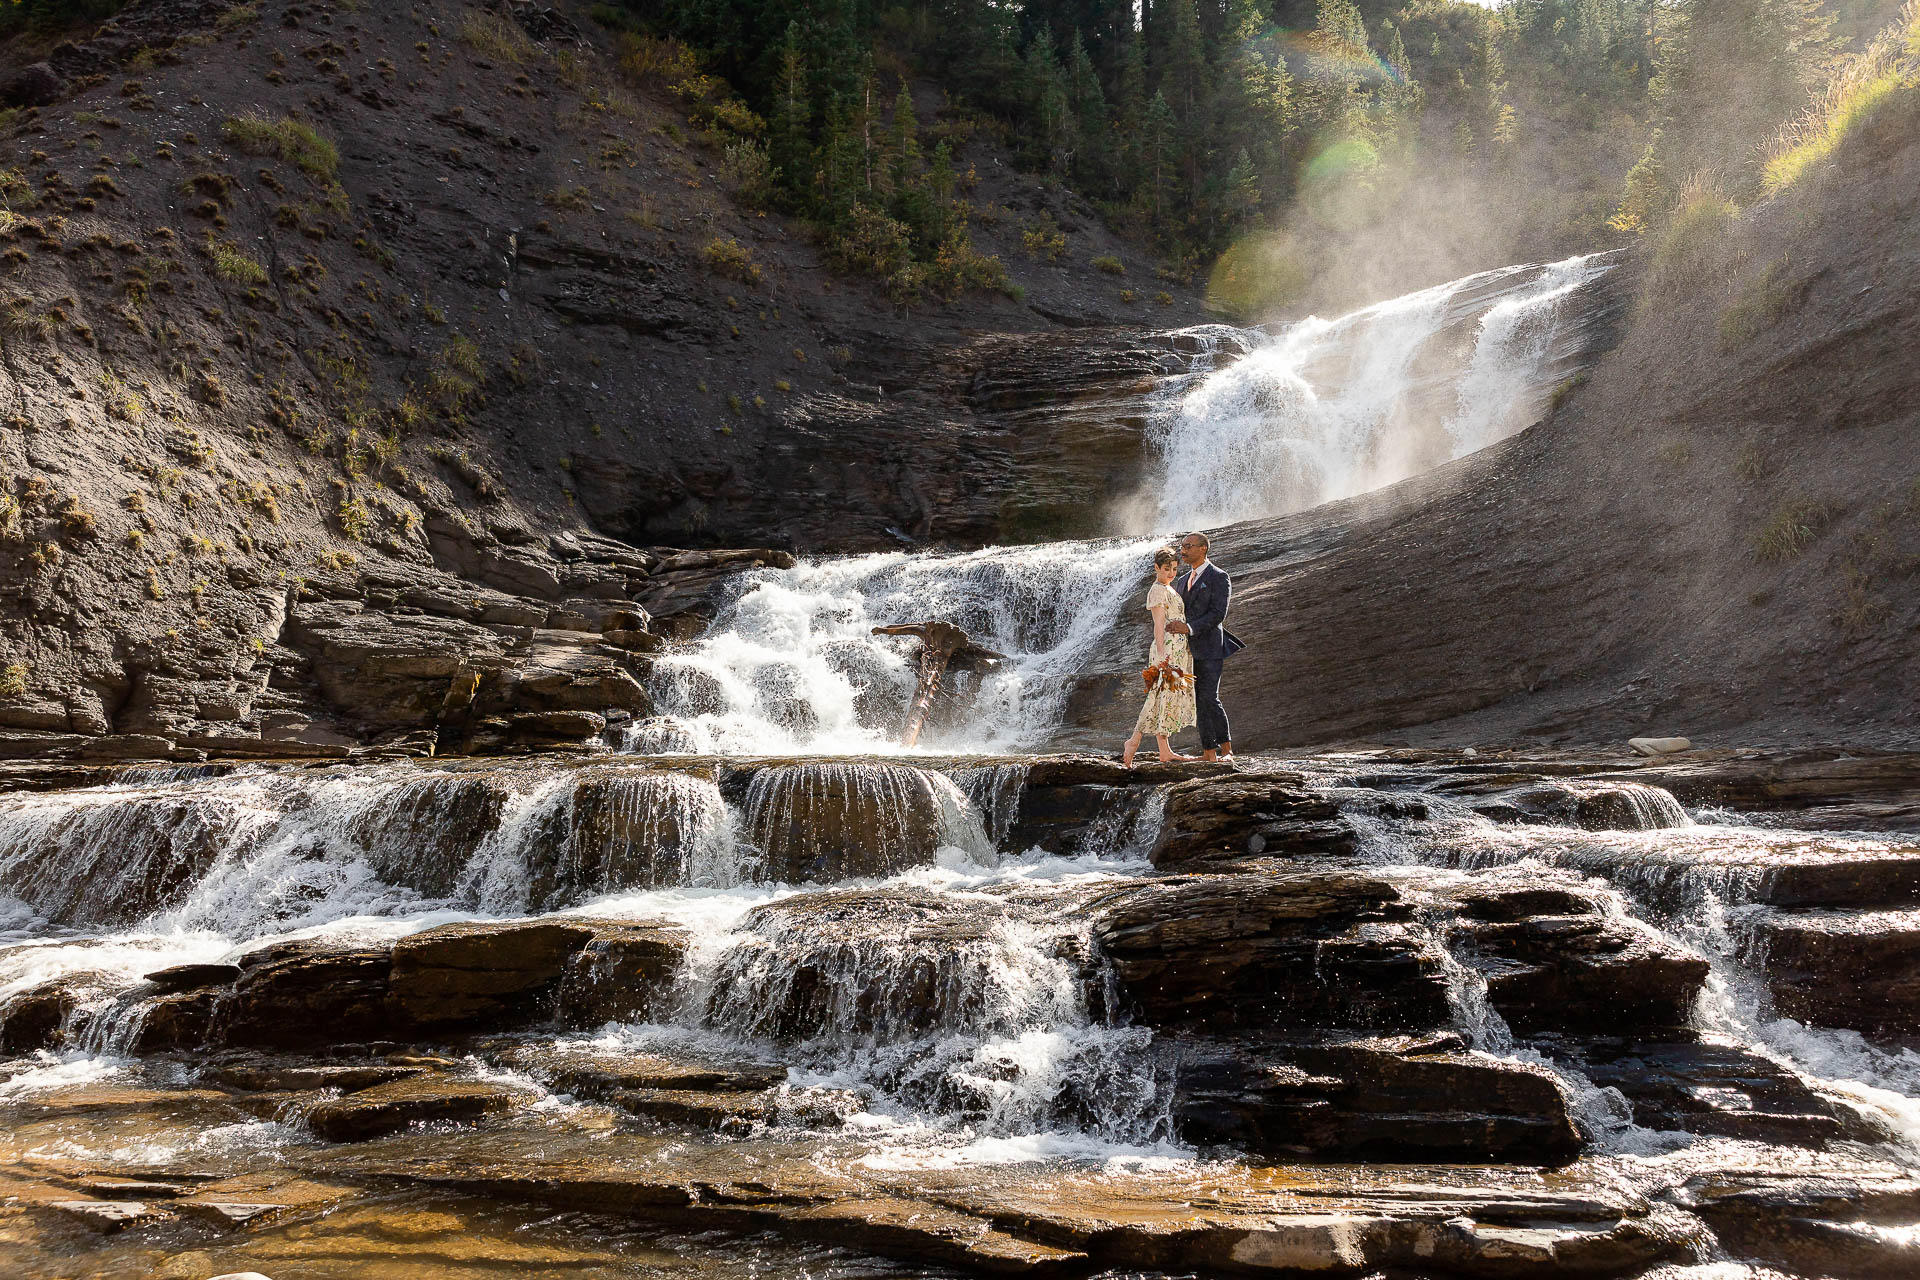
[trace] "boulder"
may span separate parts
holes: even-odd
[[[67,91],[67,83],[48,62],[40,61],[25,66],[0,82],[0,106],[12,108],[26,108],[47,106],[59,101]]]
[[[1470,890],[1458,899],[1457,946],[1485,974],[1488,1002],[1518,1034],[1600,1032],[1646,1034],[1685,1027],[1710,968],[1707,961],[1633,918],[1603,910],[1599,898],[1547,886],[1494,890]]]
[[[436,1029],[456,1027],[497,1028],[521,1024],[551,1013],[554,994],[570,962],[595,933],[592,925],[582,922],[552,919],[515,923],[461,923],[442,926],[400,939],[391,950],[390,1000],[401,1025]]]
[[[669,1014],[677,998],[689,940],[684,930],[657,924],[606,923],[570,958],[559,992],[560,1019],[568,1026],[595,1027],[610,1022],[640,1022],[658,1020]]]
[[[1878,911],[1754,911],[1743,922],[1753,952],[1762,962],[1776,1008],[1788,1016],[1820,1026],[1845,1028],[1878,1035],[1909,1036],[1920,1034],[1920,910]]]
[[[1690,750],[1692,745],[1689,739],[1682,737],[1637,737],[1628,740],[1628,747],[1638,755],[1653,757],[1677,754]]]
[[[1161,831],[1150,856],[1160,870],[1211,870],[1255,857],[1339,856],[1353,853],[1357,843],[1356,831],[1340,814],[1338,804],[1304,787],[1300,776],[1266,774],[1203,778],[1178,784],[1168,792]]]
[[[220,1039],[229,1044],[292,1048],[384,1038],[393,1029],[393,1013],[389,1003],[392,954],[388,947],[344,945],[317,940],[302,940],[275,944],[239,958],[241,972],[222,1011]]]
[[[1303,1028],[1411,1031],[1446,1026],[1449,1015],[1443,954],[1428,934],[1410,923],[1410,910],[1393,884],[1361,871],[1284,873],[1266,871],[1168,879],[1116,890],[1093,904],[1093,936],[1112,966],[1123,1002],[1149,1026],[1257,1031]]]
[[[396,1081],[320,1102],[308,1114],[308,1125],[317,1136],[333,1142],[358,1142],[398,1132],[417,1124],[471,1123],[530,1105],[535,1095],[523,1090],[483,1081],[457,1080],[432,1075]]]
[[[1572,1159],[1582,1147],[1565,1088],[1544,1068],[1469,1053],[1456,1035],[1399,1038],[1257,1043],[1247,1046],[1204,1042],[1182,1044],[1178,1054],[1175,1119],[1184,1140],[1204,1146],[1226,1146],[1263,1159],[1333,1158],[1399,1161],[1487,1161],[1556,1164]]]

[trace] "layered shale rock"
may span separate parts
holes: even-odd
[[[1345,1039],[1337,1036],[1291,1042],[1254,1039],[1248,1043],[1186,1042],[1179,1047],[1176,1120],[1183,1138],[1204,1147],[1222,1146],[1269,1158],[1474,1160],[1553,1164],[1572,1159],[1583,1146],[1565,1087],[1547,1070],[1469,1053],[1456,1035]]]
[[[1414,1031],[1444,1026],[1448,1017],[1447,986],[1441,951],[1431,934],[1413,923],[1413,911],[1395,884],[1363,872],[1268,872],[1175,878],[1117,890],[1094,903],[1093,935],[1116,975],[1122,999],[1135,1015],[1153,1027],[1259,1031],[1315,1028]]]

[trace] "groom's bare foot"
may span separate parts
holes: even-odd
[[[1201,759],[1205,761],[1211,762],[1217,759],[1216,751],[1213,749],[1204,749],[1202,754]]]
[[[1221,745],[1220,752],[1221,759],[1230,759],[1234,757],[1234,749],[1230,741]]]

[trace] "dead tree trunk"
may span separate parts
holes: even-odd
[[[962,629],[951,624],[931,620],[926,622],[872,628],[875,635],[910,635],[921,639],[915,695],[908,709],[901,736],[902,746],[914,746],[923,730],[944,677],[950,668],[977,669],[1002,661],[1004,655],[973,644]]]

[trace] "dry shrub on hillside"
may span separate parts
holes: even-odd
[[[1896,109],[1896,99],[1905,98],[1910,109],[1920,85],[1920,0],[1908,0],[1898,19],[1876,36],[1860,54],[1845,61],[1836,71],[1824,92],[1803,114],[1780,132],[1763,172],[1764,187],[1771,194],[1792,185],[1812,167],[1830,158],[1847,135],[1880,110]]]

